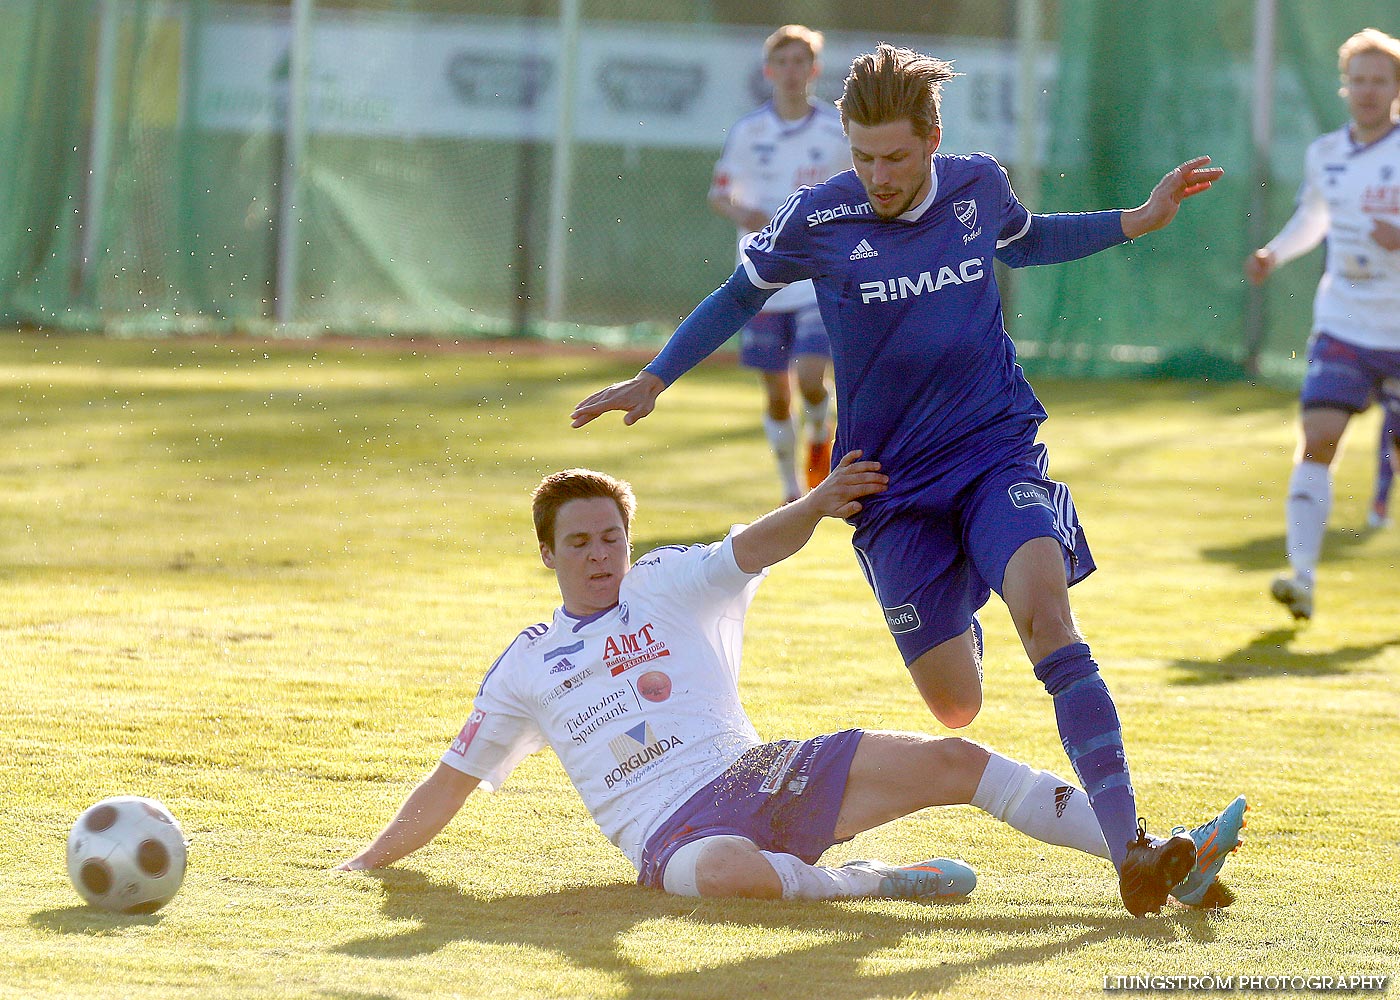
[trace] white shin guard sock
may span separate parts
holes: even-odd
[[[1290,480],[1286,505],[1286,549],[1289,562],[1297,576],[1305,582],[1311,583],[1319,560],[1332,498],[1330,467],[1318,462],[1301,461],[1295,465]]]
[[[878,873],[857,868],[831,868],[808,865],[794,855],[761,851],[777,874],[782,887],[782,898],[786,900],[797,899],[821,900],[834,898],[870,896],[877,892],[881,879]]]
[[[1068,847],[1103,858],[1111,857],[1099,823],[1083,790],[1051,773],[1040,771],[992,752],[971,804],[1040,842]]]
[[[792,419],[776,420],[765,413],[763,420],[765,433],[776,462],[780,478],[783,484],[786,496],[790,498],[800,496],[802,492],[798,484],[796,461],[796,429]]]
[[[827,423],[830,411],[830,393],[818,403],[814,404],[803,398],[803,419],[809,442],[819,442],[828,432]]]

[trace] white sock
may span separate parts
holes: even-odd
[[[822,441],[828,433],[827,423],[830,412],[830,392],[819,403],[814,404],[803,398],[803,417],[808,442],[815,443]]]
[[[1323,463],[1300,461],[1294,468],[1290,479],[1286,509],[1286,549],[1289,562],[1298,578],[1311,585],[1319,559],[1332,498],[1332,487],[1329,467]]]
[[[1107,859],[1110,854],[1098,820],[1083,790],[1051,773],[1040,771],[992,752],[971,804],[1033,838],[1045,843],[1068,847]]]
[[[786,497],[797,497],[803,493],[798,484],[796,461],[796,429],[792,418],[780,421],[764,414],[764,430],[776,461],[780,478],[783,484]]]
[[[877,872],[859,868],[832,868],[807,865],[794,855],[761,851],[780,879],[783,900],[802,899],[819,900],[847,897],[869,897],[877,892],[882,876]]]

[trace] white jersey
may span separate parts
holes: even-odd
[[[1373,349],[1400,350],[1400,251],[1386,251],[1370,235],[1376,219],[1400,226],[1400,126],[1366,146],[1356,146],[1347,127],[1314,139],[1307,150],[1304,180],[1294,215],[1268,246],[1281,265],[1309,251],[1326,238],[1326,267],[1315,297],[1313,332],[1324,332],[1354,345]]]
[[[741,704],[737,687],[745,615],[764,573],[749,575],[738,568],[732,552],[733,529],[724,541],[705,546],[665,546],[646,554],[623,578],[618,606],[590,619],[579,619],[558,608],[551,623],[532,626],[519,635],[490,669],[481,683],[470,719],[441,761],[481,780],[481,786],[494,791],[522,758],[546,745],[552,747],[600,830],[638,867],[647,837],[666,817],[760,741]]]
[[[780,118],[771,101],[740,119],[730,130],[721,156],[715,167],[709,196],[728,197],[735,203],[772,216],[798,187],[817,184],[851,167],[851,154],[836,109],[814,104],[806,118],[791,122]],[[774,294],[763,307],[763,312],[790,312],[816,306],[815,292],[809,280],[792,284]],[[749,233],[741,228],[740,241]]]

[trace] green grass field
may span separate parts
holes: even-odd
[[[1235,385],[1040,383],[1055,474],[1072,485],[1101,569],[1074,592],[1077,611],[1119,702],[1141,807],[1155,829],[1203,820],[1243,790],[1253,801],[1247,844],[1226,869],[1240,901],[1216,915],[1179,909],[1139,922],[1124,914],[1105,863],[1031,842],[971,808],[926,812],[864,835],[828,856],[914,861],[939,852],[965,857],[982,875],[971,901],[945,907],[881,901],[800,904],[680,900],[634,886],[631,867],[592,826],[551,754],[530,757],[498,795],[477,794],[436,844],[381,875],[328,872],[375,834],[461,726],[480,675],[521,626],[545,617],[558,599],[528,527],[528,492],[544,472],[588,464],[632,479],[641,503],[634,548],[717,537],[777,499],[751,377],[728,366],[699,370],[663,397],[656,415],[627,430],[614,418],[571,432],[566,416],[575,400],[637,367],[600,354],[552,357],[529,351],[130,341],[11,334],[0,341],[0,525],[0,809],[9,846],[0,855],[0,997],[648,998],[1101,996],[1106,976],[1394,973],[1400,960],[1396,873],[1400,868],[1400,531],[1360,531],[1372,475],[1375,414],[1362,418],[1340,467],[1316,621],[1299,629],[1263,594],[1282,557],[1281,488],[1290,464],[1294,399],[1281,391]],[[797,737],[851,725],[937,731],[902,669],[839,523],[825,522],[810,547],[773,571],[750,614],[743,691],[760,734]],[[65,877],[64,844],[73,818],[96,799],[125,792],[163,799],[191,837],[189,874],[177,899],[155,916],[120,918],[84,907]],[[986,708],[966,734],[1042,767],[1069,773],[1044,696],[996,599],[986,612]]]

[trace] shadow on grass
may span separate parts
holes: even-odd
[[[838,904],[684,899],[628,884],[570,888],[533,895],[483,899],[409,870],[363,873],[381,882],[385,916],[410,925],[394,936],[376,935],[341,944],[336,951],[363,958],[398,960],[432,953],[454,942],[529,947],[559,954],[580,968],[590,968],[626,983],[626,998],[755,996],[800,982],[817,986],[823,999],[846,1000],[942,992],[968,976],[1003,967],[1041,965],[1103,942],[1124,939],[1170,943],[1186,936],[1199,944],[1215,940],[1214,915],[1178,910],[1166,918],[1103,917],[1085,913],[1047,914],[1042,906],[1022,916],[974,917],[968,904],[923,904],[910,916],[911,904],[891,904],[891,913],[857,911]],[[658,974],[637,967],[621,952],[620,939],[639,924],[668,918],[729,928],[750,927],[780,931],[785,945],[778,954],[742,956],[705,968]],[[915,937],[938,936],[942,947],[957,934],[1020,935],[1038,939],[1049,930],[1056,939],[882,975],[879,953]],[[812,935],[813,941],[793,943],[793,932]]]
[[[1202,549],[1201,555],[1208,561],[1232,565],[1242,570],[1263,570],[1276,568],[1282,571],[1285,567],[1286,539],[1282,533],[1245,541],[1233,546]],[[1326,532],[1323,551],[1328,559],[1339,556],[1366,543],[1376,532],[1371,529],[1351,529],[1333,528]]]
[[[132,927],[155,926],[165,917],[160,913],[141,915],[126,915],[107,912],[83,904],[35,912],[28,920],[31,926],[52,932],[101,936],[120,933]]]
[[[1348,646],[1321,652],[1297,652],[1287,647],[1296,638],[1304,624],[1268,630],[1262,633],[1241,648],[1217,660],[1177,660],[1171,665],[1184,674],[1171,679],[1171,683],[1187,685],[1198,684],[1225,683],[1259,677],[1297,676],[1318,677],[1346,674],[1353,665],[1368,661],[1393,645],[1400,645],[1400,638],[1367,645]]]

